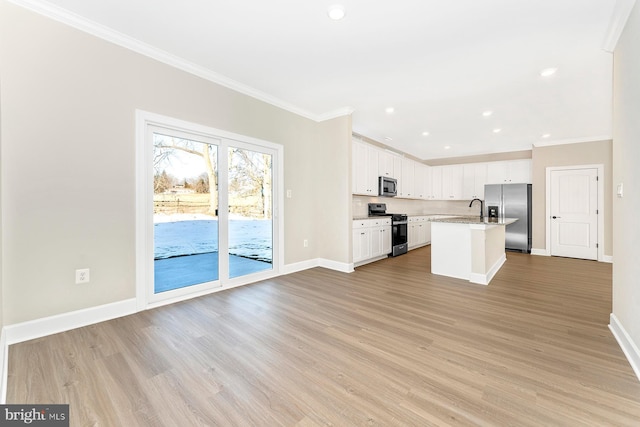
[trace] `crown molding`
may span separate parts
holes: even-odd
[[[605,37],[602,48],[608,52],[613,52],[623,31],[628,18],[635,4],[636,0],[616,0],[614,8]]]
[[[319,122],[341,116],[352,114],[353,108],[347,107],[322,114],[315,114],[285,101],[196,64],[124,34],[72,12],[41,0],[8,0],[9,2],[102,39],[186,72],[290,112],[314,121]]]
[[[600,136],[596,136],[579,138],[575,138],[560,140],[546,141],[542,142],[542,141],[534,143],[533,147],[537,148],[541,147],[570,144],[581,143],[595,142],[612,140],[613,139],[612,135],[604,135]]]

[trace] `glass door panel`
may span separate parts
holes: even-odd
[[[219,280],[218,184],[217,163],[218,149],[216,145],[179,137],[153,132],[154,186],[153,202],[154,246],[154,294],[171,291]]]
[[[272,215],[273,197],[273,187],[272,155],[265,153],[237,147],[228,147],[228,245],[229,277],[233,278],[249,274],[273,269],[273,219]]]

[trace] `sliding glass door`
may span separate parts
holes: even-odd
[[[272,211],[273,189],[272,154],[236,146],[228,148],[228,219],[227,224],[229,236],[229,277],[232,278],[261,271],[272,269],[273,261],[273,224]]]
[[[274,206],[278,149],[263,141],[248,141],[200,131],[190,132],[182,126],[176,127],[155,124],[145,126],[145,173],[146,187],[145,227],[150,238],[145,239],[146,277],[145,304],[182,299],[188,295],[208,293],[217,287],[232,286],[273,274],[277,255],[275,238],[278,227]]]

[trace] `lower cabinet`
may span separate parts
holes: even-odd
[[[372,261],[390,254],[392,249],[391,224],[391,218],[381,218],[379,219],[373,219],[355,220],[352,225],[353,247],[353,260],[354,264],[370,260]]]
[[[429,216],[410,216],[408,222],[408,248],[413,249],[430,243],[431,237],[430,223],[428,220]]]

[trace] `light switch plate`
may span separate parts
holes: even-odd
[[[617,194],[618,198],[622,198],[623,196],[623,183],[619,183],[617,186]]]

